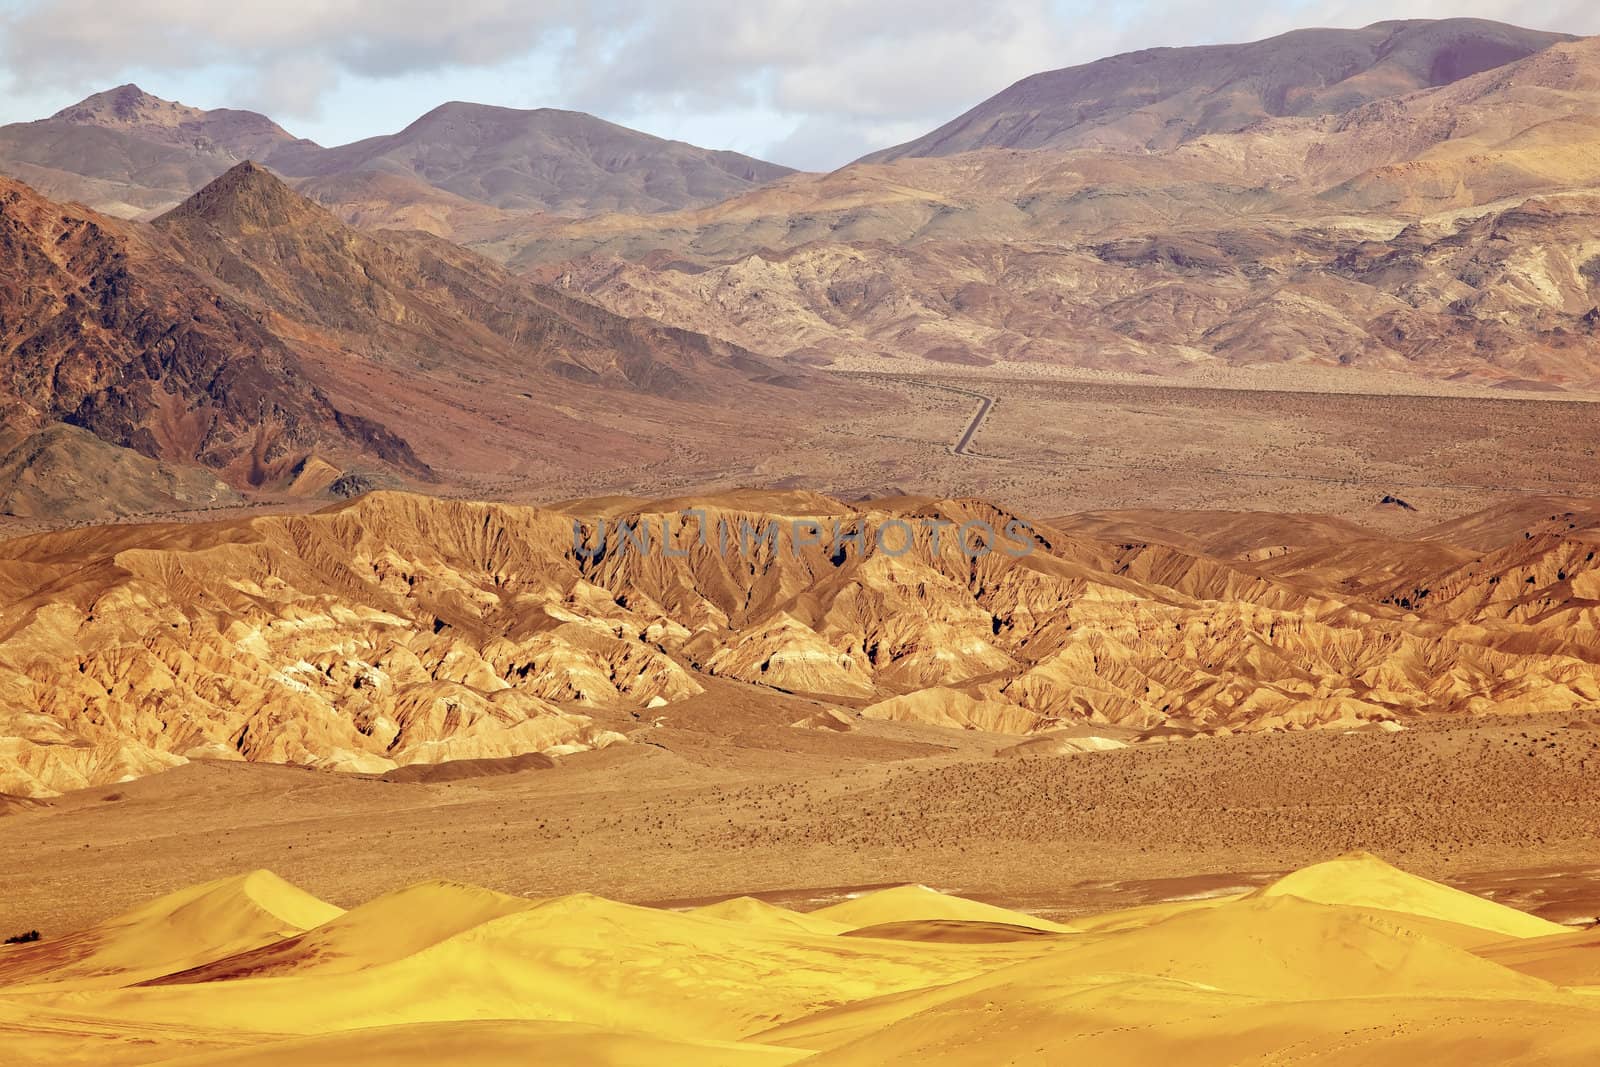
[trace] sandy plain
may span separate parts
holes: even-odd
[[[661,726],[617,721],[636,744],[564,757],[553,767],[510,773],[490,762],[453,781],[393,781],[289,767],[202,762],[132,782],[74,793],[6,816],[7,835],[28,844],[0,876],[5,927],[72,930],[184,885],[265,866],[335,904],[348,905],[402,883],[445,877],[532,897],[588,890],[623,901],[679,906],[746,894],[792,906],[816,906],[860,889],[915,882],[1059,918],[1260,882],[1351,849],[1377,851],[1402,866],[1574,924],[1600,919],[1600,792],[1600,718],[1538,717],[1432,724],[1397,733],[1316,731],[1196,739],[1051,758],[994,758],[1016,737],[865,720],[849,734],[790,727],[820,704],[712,679],[706,694],[680,704]]]
[[[849,416],[799,416],[800,432],[778,439],[726,426],[661,426],[657,433],[676,442],[670,457],[627,457],[599,470],[556,462],[499,476],[473,475],[426,491],[456,498],[536,504],[608,495],[703,495],[741,487],[811,490],[848,500],[907,493],[934,496],[978,496],[1023,514],[1044,515],[1131,508],[1246,510],[1337,515],[1391,533],[1411,532],[1522,495],[1600,496],[1600,420],[1593,397],[1583,393],[1509,392],[1472,385],[1312,367],[1273,371],[1290,385],[1263,389],[1259,374],[1221,368],[1182,379],[1150,379],[1043,368],[909,370],[879,360],[871,370],[837,375],[856,395]],[[326,501],[261,494],[245,506],[161,514],[161,520],[208,521],[241,515],[310,511]],[[952,452],[973,422],[974,393],[995,401],[960,455]],[[33,532],[60,524],[0,516],[0,535]],[[1400,496],[1415,510],[1378,507],[1385,496]],[[486,396],[483,403],[515,403]]]
[[[0,874],[5,925],[42,928],[44,941],[0,948],[0,1037],[13,1064],[511,1063],[618,1064],[956,1063],[1155,1062],[1176,1046],[1195,1063],[1588,1063],[1600,1047],[1592,923],[1600,909],[1600,852],[1594,841],[1600,721],[1521,719],[1381,732],[1238,736],[1043,759],[993,757],[1008,738],[876,722],[847,735],[781,725],[809,701],[749,699],[722,685],[666,724],[637,727],[639,744],[572,756],[551,767],[445,781],[388,781],[278,766],[198,764],[6,816],[18,862]],[[1360,849],[1378,843],[1403,871]]]

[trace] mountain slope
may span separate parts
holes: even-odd
[[[8,268],[0,285],[0,358],[9,375],[1,399],[8,448],[32,432],[65,422],[156,461],[209,465],[236,487],[304,494],[415,479],[505,479],[533,471],[559,478],[680,453],[683,426],[701,426],[700,448],[755,450],[804,415],[798,396],[827,411],[848,400],[801,369],[773,365],[743,348],[648,320],[621,316],[517,276],[459,246],[419,233],[356,231],[255,164],[243,162],[154,223],[116,222],[46,200],[16,182],[0,184],[0,252]],[[99,515],[141,511],[147,487],[131,485]],[[97,465],[116,464],[113,456],[81,451]],[[27,507],[52,506],[33,494]]]
[[[359,232],[296,193],[258,165],[243,162],[154,223],[190,263],[239,296],[293,322],[307,340],[323,340],[306,331],[334,331],[342,348],[385,355],[414,354],[421,363],[439,364],[447,357],[485,369],[499,363],[521,375],[539,371],[584,384],[625,387],[661,396],[705,396],[753,383],[797,384],[802,376],[769,366],[749,352],[693,334],[626,319],[519,279],[475,255],[427,235]]]
[[[28,435],[10,449],[0,449],[0,514],[59,522],[104,520],[113,517],[221,507],[241,503],[241,497],[209,471],[202,468],[155,461],[128,448],[117,447],[76,426],[56,423]]]
[[[1028,77],[919,139],[863,157],[866,163],[920,156],[946,156],[983,148],[1043,149],[1094,148],[1162,150],[1208,133],[1236,132],[1269,117],[1339,114],[1375,100],[1446,84],[1518,60],[1571,37],[1473,19],[1386,21],[1357,30],[1307,29],[1248,44],[1149,49]]]
[[[327,150],[291,147],[267,157],[265,162],[289,176],[318,178],[372,172],[419,178],[431,185],[465,198],[508,210],[538,210],[571,215],[615,211],[648,212],[711,204],[793,172],[788,168],[726,151],[712,151],[634,131],[582,113],[552,109],[521,110],[452,101],[432,110],[398,133]]]
[[[1167,149],[1074,147],[997,149],[853,165],[831,175],[794,177],[711,208],[662,216],[579,220],[490,245],[536,276],[557,277],[611,309],[688,325],[776,354],[888,370],[904,357],[948,363],[1037,362],[1128,372],[1179,374],[1211,364],[1260,365],[1307,362],[1490,383],[1591,387],[1600,382],[1600,253],[1594,222],[1600,195],[1600,38],[1557,42],[1523,59],[1433,88],[1355,106],[1344,113],[1264,119],[1236,132],[1206,133]]]

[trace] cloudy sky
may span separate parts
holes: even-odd
[[[810,168],[827,168],[924,132],[1025,75],[1142,47],[1250,40],[1310,25],[1356,27],[1385,18],[1474,16],[1578,33],[1600,33],[1600,6],[1589,0],[1514,3],[1509,0],[1383,0],[1174,3],[1160,0],[986,0],[470,0],[274,0],[0,0],[0,123],[39,118],[100,89],[132,81],[154,94],[203,107],[242,107],[267,112],[294,133],[331,145],[396,130],[444,100],[581,109],[649,132]]]

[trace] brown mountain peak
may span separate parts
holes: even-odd
[[[198,109],[152,95],[132,82],[93,95],[56,113],[51,120],[110,128],[167,128],[204,118],[205,113]]]
[[[336,221],[325,210],[302,197],[271,172],[253,161],[245,160],[229,169],[175,208],[156,220],[158,225],[182,222],[202,222],[225,232],[238,233],[284,227],[330,224]]]

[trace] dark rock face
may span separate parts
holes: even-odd
[[[6,374],[0,399],[8,425],[71,424],[152,459],[194,462],[229,471],[240,482],[259,482],[263,466],[322,441],[354,446],[418,473],[425,471],[398,436],[337,410],[306,374],[293,352],[242,305],[215,291],[141,233],[45,200],[17,183],[0,181],[0,354]]]

